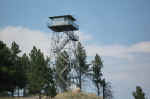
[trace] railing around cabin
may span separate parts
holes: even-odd
[[[53,26],[60,26],[67,25],[71,25],[77,29],[79,29],[79,27],[74,21],[68,20],[63,21],[65,20],[63,20],[59,21],[61,20],[58,21],[54,20],[49,22],[48,21],[48,26],[52,27]]]

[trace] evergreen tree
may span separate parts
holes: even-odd
[[[25,75],[23,73],[23,69],[21,64],[20,63],[20,57],[17,55],[22,51],[19,49],[19,45],[18,45],[14,42],[12,43],[11,48],[8,48],[1,40],[0,43],[0,68],[1,74],[0,72],[1,77],[0,75],[1,83],[1,87],[0,89],[6,91],[11,91],[12,93],[12,97],[14,92],[14,91],[18,86],[18,88],[22,88],[26,85],[22,82],[24,82]]]
[[[0,93],[7,92],[9,91],[12,92],[12,97],[13,95],[13,94],[17,87],[18,90],[23,88],[26,88],[27,87],[32,94],[39,94],[40,97],[41,93],[41,92],[43,89],[46,94],[52,97],[54,97],[56,94],[56,87],[53,74],[54,73],[49,66],[49,60],[47,57],[46,61],[43,54],[40,50],[35,49],[37,48],[35,47],[34,46],[30,54],[30,60],[26,54],[25,53],[22,57],[18,55],[21,51],[19,48],[19,44],[18,46],[15,42],[12,43],[11,48],[8,48],[1,40],[0,43]],[[19,95],[19,91],[18,91],[18,95]]]
[[[17,55],[22,51],[19,49],[19,45],[14,42],[13,42],[11,46],[11,49],[13,57],[14,58],[17,60],[18,56]]]
[[[145,94],[140,86],[138,86],[137,85],[136,90],[137,91],[133,92],[134,99],[146,99],[145,96]]]
[[[104,78],[102,81],[103,95],[103,99],[113,99],[113,94],[111,84],[110,82],[106,82],[106,80]]]
[[[47,96],[52,98],[52,97],[56,96],[57,92],[56,91],[56,82],[54,78],[54,71],[51,67],[50,69],[50,65],[45,71],[45,72],[44,76],[46,80],[44,89],[45,93]],[[48,59],[47,61],[49,61]]]
[[[29,82],[28,83],[28,78],[27,78],[29,71],[30,67],[30,63],[29,58],[26,54],[22,54],[24,55],[20,58],[20,65],[22,65],[22,70],[23,74],[22,72],[23,76],[23,77],[20,83],[22,84],[21,87],[22,88],[24,88],[24,92],[23,90],[24,93],[23,94],[25,97],[27,93],[26,92],[27,87]]]
[[[97,89],[97,93],[99,97],[100,93],[100,88],[102,84],[102,73],[101,69],[103,68],[103,63],[100,56],[97,54],[96,54],[95,58],[92,62],[92,80]]]
[[[12,59],[11,50],[5,45],[3,41],[0,41],[0,92],[6,91],[10,91],[11,90],[15,88],[13,87],[15,87],[13,83],[12,84],[13,80],[14,70],[12,69],[13,65],[12,67],[13,62],[12,64]]]
[[[45,70],[46,70],[48,65],[48,61],[46,61],[42,52],[34,46],[32,50],[29,55],[30,55],[30,69],[28,74],[29,86],[29,92],[33,94],[37,94],[39,95],[39,99],[41,99],[41,94],[42,94],[41,92],[43,89],[45,85],[46,81],[46,79],[44,75],[45,74]]]
[[[19,49],[19,45],[14,42],[13,42],[11,46],[12,57],[14,70],[15,72],[14,78],[14,82],[16,87],[14,88],[17,88],[18,92],[18,97],[19,95],[19,89],[21,89],[25,87],[26,83],[26,78],[25,71],[23,65],[21,61],[22,61],[21,57],[17,55],[22,51]]]
[[[69,75],[70,70],[69,57],[67,52],[65,51],[61,53],[60,53],[57,58],[56,61],[56,79],[57,85],[63,93],[63,91],[67,91],[68,87],[69,87],[68,84],[70,82]]]
[[[77,83],[77,85],[81,90],[82,88],[82,86],[83,76],[87,76],[85,75],[87,74],[89,69],[89,65],[87,63],[86,57],[87,58],[85,49],[84,48],[81,44],[80,42],[79,42],[76,49],[75,54],[76,59],[77,63],[76,62],[75,70],[77,75],[76,79]]]

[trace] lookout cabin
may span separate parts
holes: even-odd
[[[76,19],[71,15],[64,15],[62,16],[58,16],[48,17],[51,19],[51,23],[48,24],[48,27],[52,30],[56,32],[72,31],[74,31],[79,30],[79,26],[75,23]]]

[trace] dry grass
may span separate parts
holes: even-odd
[[[36,97],[0,97],[0,99],[39,99]]]
[[[95,95],[97,94],[87,93],[80,92],[78,93],[74,93],[70,91],[71,92],[66,92],[58,94],[55,98],[52,99],[102,99],[102,97],[99,97]],[[35,97],[0,97],[0,99],[38,99],[38,96],[33,96]],[[42,99],[46,99],[45,95],[44,97],[43,95]]]
[[[99,97],[94,94],[89,93],[91,94],[87,93],[80,92],[78,93],[66,92],[64,93],[59,94],[53,99],[102,99],[102,97]]]

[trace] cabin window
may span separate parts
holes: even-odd
[[[61,25],[65,24],[65,22],[64,18],[56,18],[52,20],[52,25]]]
[[[64,18],[54,18],[56,19],[52,19],[55,21],[64,21]]]

